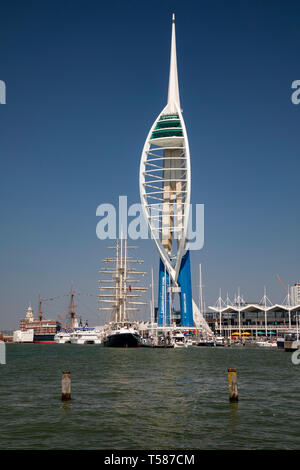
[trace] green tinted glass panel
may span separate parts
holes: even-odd
[[[160,121],[168,119],[177,119],[180,117],[176,114],[174,115],[165,115],[160,117]]]
[[[168,121],[159,121],[156,126],[155,129],[161,129],[165,128],[180,127],[181,129],[181,124],[179,120],[172,120]]]
[[[181,136],[179,137],[183,136],[183,133],[181,129],[172,129],[168,130],[166,129],[162,129],[160,130],[155,130],[152,134],[151,139],[154,139],[164,137],[170,137],[177,136],[175,137]]]

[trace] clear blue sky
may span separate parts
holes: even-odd
[[[202,263],[205,305],[214,303],[221,289],[232,297],[239,286],[248,301],[261,300],[264,284],[272,301],[281,303],[285,294],[274,274],[278,274],[287,285],[300,280],[299,249],[300,220],[299,215],[299,141],[300,107],[291,103],[291,82],[300,78],[300,4],[295,1],[173,1],[131,2],[65,1],[2,2],[0,21],[0,78],[7,84],[7,105],[0,105],[1,204],[0,329],[16,328],[30,300],[36,313],[39,291],[44,298],[67,295],[73,280],[76,291],[94,295],[78,297],[78,312],[92,324],[98,324],[96,297],[98,274],[108,243],[96,239],[96,207],[103,202],[117,203],[118,195],[128,195],[129,203],[139,202],[138,174],[141,151],[151,123],[166,103],[168,80],[171,16],[175,11],[180,93],[190,144],[192,172],[192,203],[205,203],[205,245],[202,251],[192,253],[193,287],[198,300],[199,263]],[[158,270],[158,257],[150,239],[141,243],[137,254],[144,258],[146,271]],[[45,304],[45,315],[54,318],[68,308],[68,296]]]

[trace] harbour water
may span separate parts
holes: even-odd
[[[62,449],[79,450],[112,449],[116,450],[165,449],[300,449],[300,367],[291,363],[291,354],[274,348],[203,348],[199,347],[179,349],[107,348],[98,345],[42,344],[6,344],[6,365],[1,365],[0,449]],[[229,404],[227,370],[230,366],[237,368],[239,403]],[[62,371],[71,371],[71,402],[61,402],[61,381]]]

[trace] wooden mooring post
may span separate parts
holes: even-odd
[[[6,363],[6,343],[4,341],[0,340],[0,364],[5,365]]]
[[[70,372],[63,372],[62,375],[62,401],[67,401],[71,399],[71,379]]]
[[[238,402],[238,393],[237,380],[237,376],[236,369],[234,368],[229,368],[228,371],[229,392],[229,401],[232,402]]]

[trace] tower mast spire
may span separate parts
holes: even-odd
[[[169,79],[168,98],[168,102],[167,111],[171,114],[176,114],[177,112],[175,104],[180,108],[179,86],[178,81],[177,63],[176,44],[175,21],[175,15],[173,12],[172,19],[172,28],[171,45],[170,66]]]

